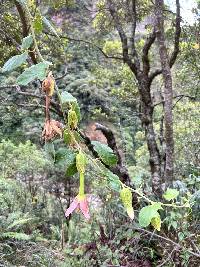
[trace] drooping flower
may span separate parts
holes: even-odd
[[[65,215],[67,217],[76,209],[80,209],[80,210],[83,214],[86,219],[90,219],[89,209],[88,205],[88,201],[86,195],[79,195],[77,196],[76,196],[70,205],[70,207],[66,210]]]
[[[57,135],[60,135],[62,138],[62,123],[59,122],[55,120],[52,120],[46,119],[44,127],[42,134],[42,138],[46,140],[47,141],[51,140],[52,139]]]
[[[76,209],[80,209],[86,219],[89,219],[90,217],[89,211],[88,202],[87,198],[84,192],[84,181],[85,163],[86,165],[85,157],[83,153],[79,151],[79,155],[78,153],[76,157],[76,162],[77,168],[79,172],[80,178],[79,183],[80,181],[79,188],[79,193],[74,199],[67,210],[66,209],[65,216],[67,217]]]

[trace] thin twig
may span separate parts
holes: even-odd
[[[170,239],[154,233],[154,237],[156,237],[172,244],[179,249],[184,250],[185,250],[192,255],[196,257],[200,258],[200,254],[198,253],[196,253],[190,250],[189,249],[182,246],[178,243],[177,243]],[[140,228],[136,227],[134,227],[134,229],[140,232],[141,232],[148,233],[146,234],[152,235],[152,232],[145,229]]]

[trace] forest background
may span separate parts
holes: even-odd
[[[200,105],[199,101],[200,27],[198,2],[149,0],[95,1],[84,0],[54,1],[15,0],[1,1],[0,12],[0,165],[0,266],[7,266],[135,266],[200,266],[200,238],[199,234],[200,202]],[[90,212],[89,221],[77,210],[66,217],[65,213],[70,204],[80,191],[81,174],[85,175],[85,196]],[[79,169],[76,156],[81,152],[86,159]],[[52,93],[47,90],[51,87],[56,89]],[[74,111],[75,117],[70,116]]]

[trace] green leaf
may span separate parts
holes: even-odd
[[[26,85],[31,82],[38,78],[38,79],[43,80],[45,79],[49,65],[52,63],[45,61],[32,66],[26,69],[17,79],[17,84],[22,85]]]
[[[36,34],[40,34],[42,32],[43,28],[43,20],[41,14],[39,10],[37,10],[36,13],[35,18],[34,16],[33,26]]]
[[[66,148],[59,148],[55,155],[55,163],[57,164],[61,164],[61,165],[65,164],[66,168],[66,176],[73,176],[74,174],[78,172],[76,166],[76,155],[73,150]]]
[[[112,149],[108,146],[97,141],[93,141],[91,142],[94,147],[94,149],[98,154],[101,160],[107,165],[111,166],[116,165],[117,161],[117,157],[114,153]]]
[[[8,72],[13,70],[20,66],[24,63],[25,63],[28,57],[28,53],[26,51],[25,53],[11,57],[4,65],[2,69],[2,72]]]
[[[31,35],[28,36],[24,38],[23,37],[21,48],[22,49],[24,50],[29,48],[33,42],[33,39]]]
[[[139,215],[139,223],[141,227],[148,227],[146,226],[150,225],[152,219],[156,217],[159,217],[160,216],[158,212],[157,211],[158,209],[159,208],[154,205],[151,205],[144,207],[140,210]]]
[[[63,133],[63,138],[64,142],[68,145],[71,143],[72,139],[72,137],[70,131],[67,129],[65,129]]]
[[[63,106],[64,108],[65,104],[69,105],[69,104],[77,102],[77,99],[71,94],[65,91],[63,91],[60,95],[62,107]]]
[[[71,94],[65,91],[63,91],[60,95],[60,100],[63,107],[64,108],[69,108],[70,104],[72,106],[72,110],[76,112],[76,117],[77,115],[78,123],[81,119],[81,115],[80,108],[78,104],[77,99]]]
[[[163,210],[162,205],[162,203],[160,202],[155,202],[150,205],[155,209],[158,210],[160,209]]]
[[[175,189],[172,189],[168,188],[167,190],[163,195],[164,199],[166,199],[168,201],[172,200],[178,197],[179,193],[179,191]]]
[[[118,176],[109,171],[106,174],[107,179],[108,183],[108,186],[113,190],[119,192],[121,191],[121,184]]]
[[[77,116],[78,122],[81,120],[81,115],[80,108],[77,101],[76,102],[72,102],[72,109],[75,111]]]
[[[60,38],[57,32],[48,19],[44,17],[42,17],[42,19],[44,23],[49,29],[56,37]]]
[[[55,150],[54,143],[52,142],[46,142],[44,146],[45,151],[48,157],[49,158],[54,161],[55,161]]]
[[[74,160],[76,156],[76,155],[73,150],[69,149],[70,148],[61,147],[56,151],[55,156],[55,163],[59,163],[61,161],[66,164],[71,164]]]
[[[76,165],[76,164],[75,160],[72,164],[68,165],[67,169],[66,170],[66,176],[72,176],[78,172]]]

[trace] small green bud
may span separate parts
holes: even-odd
[[[87,161],[85,155],[85,154],[80,151],[79,152],[76,156],[76,166],[79,173],[85,173],[85,169]]]
[[[77,128],[78,120],[77,116],[75,111],[70,109],[68,113],[68,125],[71,129],[75,129]]]

